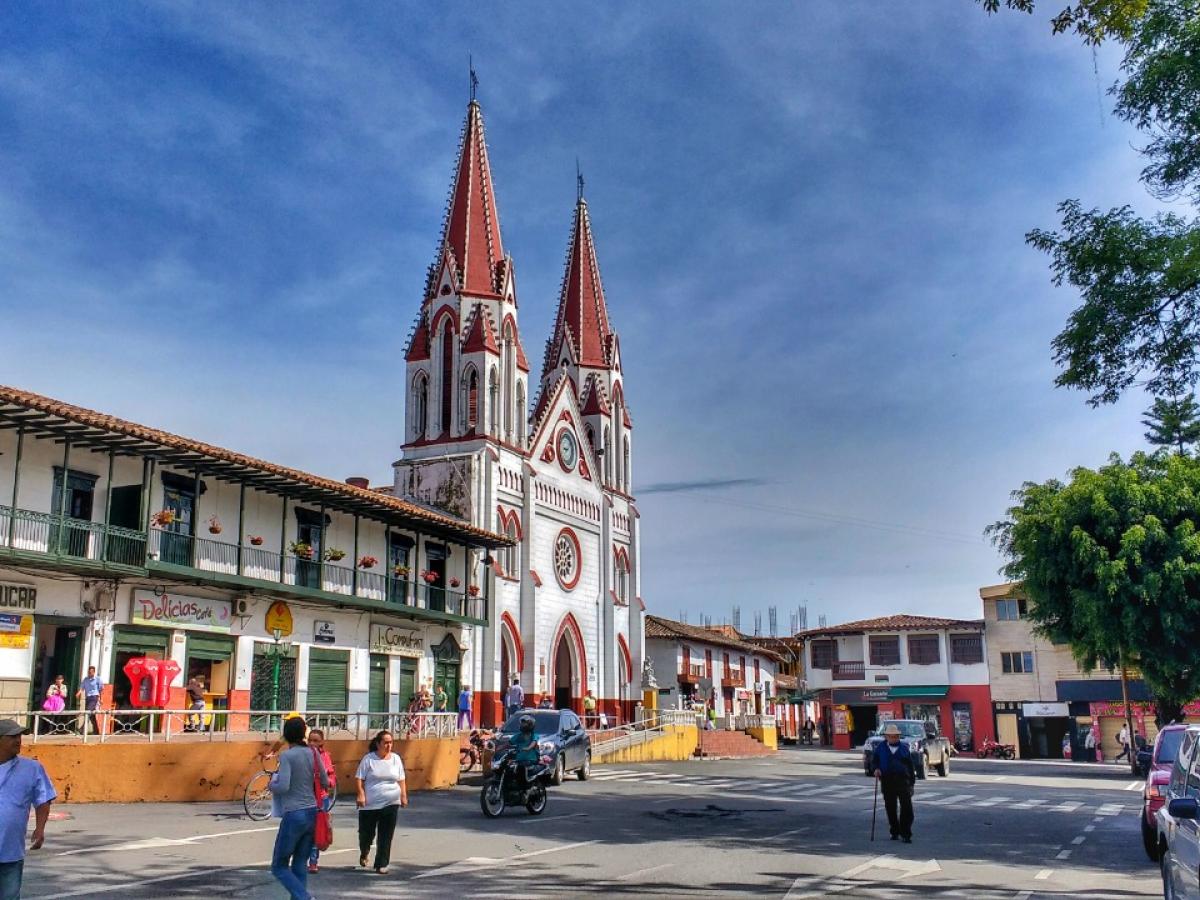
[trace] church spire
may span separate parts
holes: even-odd
[[[474,98],[476,80],[472,69],[472,98],[469,104],[441,245],[441,253],[452,257],[460,291],[472,294],[496,295],[502,288],[504,253],[480,106]]]
[[[557,360],[549,357],[565,344],[572,349],[576,365],[594,368],[609,368],[612,364],[612,334],[594,244],[586,200],[583,196],[583,177],[577,174],[578,193],[571,239],[554,332],[549,343],[545,371],[553,371]]]

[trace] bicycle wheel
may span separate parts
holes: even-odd
[[[272,807],[272,796],[269,788],[271,777],[271,773],[264,770],[257,773],[251,778],[246,788],[244,798],[244,806],[246,814],[251,820],[260,821],[270,818]]]

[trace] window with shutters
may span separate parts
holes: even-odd
[[[978,664],[984,661],[982,635],[950,635],[950,657],[952,663],[963,664]]]
[[[940,662],[939,640],[937,635],[909,635],[908,640],[908,649],[909,663],[915,665],[932,665]]]
[[[893,635],[889,636],[869,636],[869,649],[870,665],[875,666],[895,666],[900,664],[900,644],[898,636]]]
[[[811,643],[811,664],[813,669],[831,670],[835,655],[834,648],[834,642],[831,640],[818,640]]]
[[[1002,672],[1006,674],[1013,674],[1030,673],[1034,672],[1033,653],[1029,651],[1020,651],[1016,652],[1001,652]]]

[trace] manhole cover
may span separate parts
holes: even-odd
[[[782,811],[778,809],[726,809],[713,804],[709,804],[701,808],[677,809],[673,808],[658,812],[648,813],[653,817],[663,820],[692,819],[720,819],[737,817],[747,813],[776,813]]]

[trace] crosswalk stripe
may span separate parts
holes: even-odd
[[[939,806],[946,805],[951,805],[973,799],[975,795],[971,794],[967,794],[953,795],[936,800],[928,801],[922,801],[919,794],[915,797],[919,802],[923,802],[927,805],[935,805]]]
[[[982,800],[976,801],[971,805],[978,807],[989,807],[998,805],[1002,803],[1010,802],[1013,798],[1003,797],[995,797]]]
[[[1115,816],[1121,814],[1125,807],[1121,804],[1103,804],[1097,809],[1096,814],[1100,816]]]
[[[1069,802],[1064,802],[1050,808],[1050,811],[1054,811],[1071,813],[1078,809],[1084,805],[1083,802],[1071,801]]]
[[[1030,799],[1014,804],[1013,809],[1031,809],[1046,803],[1049,801],[1042,799]]]

